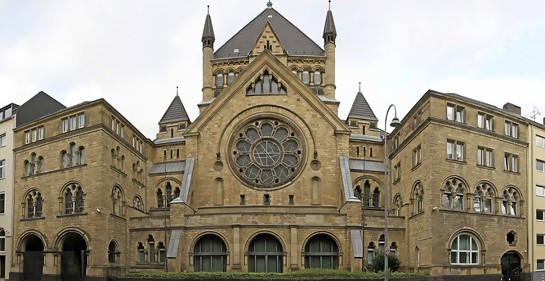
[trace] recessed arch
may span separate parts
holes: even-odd
[[[19,252],[24,252],[25,250],[26,244],[29,240],[30,239],[34,238],[34,237],[40,240],[42,245],[43,245],[43,249],[47,249],[49,244],[47,240],[45,235],[38,230],[32,229],[24,232],[18,239],[16,243],[16,251]]]

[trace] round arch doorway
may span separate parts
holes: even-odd
[[[521,260],[519,254],[516,252],[511,251],[504,254],[501,259],[501,263],[503,280],[520,281],[521,265]]]
[[[83,281],[86,275],[87,253],[87,244],[84,238],[79,234],[74,232],[70,232],[65,235],[63,239],[61,257],[61,280]]]
[[[32,234],[27,237],[25,243],[23,255],[23,279],[30,281],[37,281],[41,280],[43,274],[44,258],[43,253],[44,245],[41,239],[37,235]]]

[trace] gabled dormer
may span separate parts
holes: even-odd
[[[257,56],[263,51],[267,50],[275,55],[284,55],[285,53],[280,41],[278,37],[271,26],[270,22],[267,22],[263,28],[251,52],[252,56]]]

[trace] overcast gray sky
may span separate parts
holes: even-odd
[[[103,97],[148,137],[154,139],[158,129],[158,122],[176,94],[176,86],[180,86],[180,96],[192,120],[198,117],[197,103],[201,101],[202,73],[201,38],[208,4],[215,31],[217,49],[266,7],[266,0],[178,1],[109,0],[81,1],[55,0],[41,1],[19,0],[0,0],[0,107],[11,102],[21,104],[41,90],[68,106]],[[522,114],[528,116],[536,108],[543,113],[538,119],[545,117],[545,1],[462,0],[444,1],[427,0],[405,1],[363,1],[333,0],[331,5],[337,29],[336,68],[337,99],[341,101],[339,117],[345,119],[361,81],[364,94],[382,124],[387,107],[392,103],[396,104],[400,117],[404,116],[428,89],[455,93],[486,102],[499,107],[509,101],[522,107]],[[322,47],[322,33],[328,5],[327,0],[275,0],[272,6]]]

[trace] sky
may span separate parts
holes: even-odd
[[[202,100],[202,47],[201,38],[208,4],[215,30],[215,51],[266,7],[267,0],[198,0],[191,1],[169,0],[106,0],[84,1],[54,0],[43,1],[19,0],[0,0],[0,107],[13,102],[20,105],[40,91],[44,91],[65,105],[70,106],[86,101],[104,98],[152,141],[159,129],[158,123],[179,89],[179,94],[192,121],[199,116],[197,105]],[[331,6],[338,35],[336,41],[336,98],[340,101],[339,118],[345,119],[358,90],[358,83],[362,82],[362,91],[382,125],[389,105],[394,103],[401,119],[428,89],[455,93],[501,107],[508,101],[522,107],[522,116],[530,117],[539,111],[536,120],[542,123],[545,113],[545,1],[467,0],[401,0],[397,1],[333,0]],[[322,34],[328,7],[328,0],[272,0],[273,7],[323,48]]]

